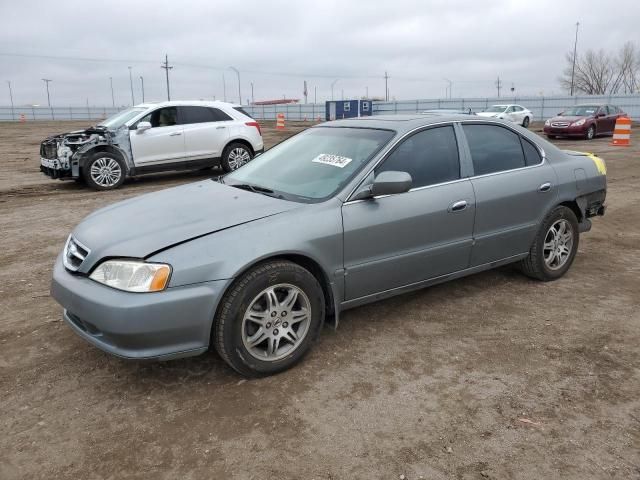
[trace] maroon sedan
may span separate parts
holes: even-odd
[[[585,104],[572,107],[545,122],[544,132],[548,138],[555,138],[559,136],[568,137],[581,137],[591,140],[597,135],[612,135],[614,130],[617,118],[626,116],[626,113],[616,106],[604,104]]]

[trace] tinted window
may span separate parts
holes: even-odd
[[[413,179],[412,188],[426,186],[453,180],[460,178],[460,171],[458,151],[454,130],[452,126],[446,126],[425,130],[417,133],[402,142],[376,170],[376,174],[383,171],[401,171],[409,173]]]
[[[228,120],[233,120],[228,115],[216,108],[193,106],[181,107],[182,119],[182,123],[186,124],[201,123],[205,123]]]
[[[161,108],[150,113],[141,119],[137,122],[150,122],[153,128],[159,127],[172,126],[177,124],[177,107],[164,107],[166,108]]]
[[[462,125],[468,142],[473,162],[475,175],[481,175],[501,171],[524,167],[525,163],[524,155],[519,136],[506,128],[490,125]]]
[[[246,112],[242,107],[233,107],[234,109],[235,110],[246,116],[250,118],[254,118]]]
[[[529,166],[536,165],[542,162],[542,158],[540,153],[538,149],[531,143],[523,138],[521,140],[525,158],[526,165]]]

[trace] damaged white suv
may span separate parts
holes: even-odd
[[[146,103],[124,110],[93,127],[47,138],[40,146],[41,171],[52,178],[84,180],[90,187],[100,190],[117,189],[129,176],[173,170],[201,169],[220,165],[225,172],[233,171],[249,161],[264,149],[259,123],[249,116],[240,106],[222,102],[198,101],[172,101],[157,103]]]

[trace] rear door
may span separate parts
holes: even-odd
[[[234,120],[228,115],[217,108],[202,106],[182,106],[180,109],[184,125],[185,145],[185,156],[186,160],[193,160],[220,157],[229,137],[229,127],[233,124]]]
[[[474,174],[471,180],[476,198],[476,212],[473,236],[474,242],[471,258],[472,267],[511,257],[528,251],[542,219],[555,203],[557,191],[555,170],[542,157],[540,150],[535,145],[512,130],[501,125],[463,123],[463,129],[472,158]]]
[[[399,144],[375,170],[375,174],[385,171],[406,171],[413,177],[413,188],[406,193],[344,203],[343,208],[345,281],[346,285],[346,299],[351,300],[411,284],[467,268],[469,261],[475,202],[471,181],[461,177],[459,155],[453,125],[425,129],[416,133]]]
[[[171,163],[183,160],[185,155],[185,147],[183,129],[178,116],[178,107],[173,106],[160,108],[151,112],[137,122],[150,122],[153,128],[140,132],[134,129],[129,132],[134,164],[141,167],[158,164]]]

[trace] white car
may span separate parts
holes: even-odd
[[[493,117],[512,121],[514,123],[521,125],[526,128],[529,126],[530,122],[533,117],[533,113],[529,110],[519,105],[512,104],[494,105],[482,112],[477,113],[478,116],[489,117]]]
[[[171,101],[167,102],[141,104],[123,111],[88,129],[54,136],[45,140],[40,147],[41,171],[52,178],[84,180],[91,187],[101,190],[118,188],[128,176],[171,170],[202,169],[220,165],[225,172],[233,171],[251,160],[255,155],[265,151],[259,123],[252,118],[238,105],[223,102],[195,101]]]

